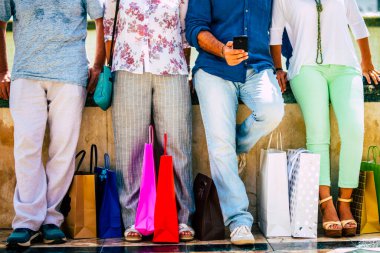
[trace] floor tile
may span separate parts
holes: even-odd
[[[275,251],[282,250],[294,250],[292,251],[301,250],[316,250],[331,249],[342,248],[355,247],[353,243],[352,242],[348,240],[349,241],[345,241],[317,242],[313,241],[295,242],[282,242],[270,243],[270,245]]]
[[[172,252],[177,253],[181,252],[186,252],[186,246],[184,245],[151,245],[149,246],[134,246],[120,247],[116,246],[112,247],[106,246],[103,247],[101,253],[167,253]]]
[[[100,253],[102,249],[101,247],[50,247],[30,247],[32,248],[22,249],[0,249],[0,253],[69,253],[67,252],[74,253]]]
[[[151,239],[148,239],[138,243],[130,243],[124,240],[126,239],[123,238],[114,238],[110,239],[105,239],[103,245],[104,246],[108,247],[115,246],[135,247],[142,246],[146,246],[144,247],[151,246],[166,246],[163,244],[157,244],[152,242]],[[180,243],[176,245],[181,245],[185,246],[185,243]],[[172,246],[172,244],[171,244],[167,244],[165,245]]]
[[[220,244],[198,245],[188,245],[187,247],[187,251],[190,252],[248,252],[265,252],[272,251],[272,249],[269,244],[265,243],[257,243],[253,245],[241,246],[236,246],[229,244]]]

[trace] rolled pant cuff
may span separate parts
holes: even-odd
[[[40,229],[41,225],[24,224],[23,224],[20,224],[16,226],[13,226],[13,230],[20,228],[24,228],[29,229],[33,231],[38,232]]]
[[[319,184],[319,186],[324,186],[331,187],[331,181],[321,181]]]
[[[243,223],[234,223],[236,224],[231,224],[229,227],[230,232],[232,232],[238,227],[243,226],[247,226],[251,231],[252,229],[252,224],[248,224],[247,222],[247,224]]]
[[[340,188],[346,188],[353,189],[358,188],[358,183],[339,183],[338,186]]]

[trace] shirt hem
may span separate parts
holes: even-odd
[[[150,73],[150,74],[163,76],[170,75],[189,75],[189,73],[187,72],[169,72],[164,74],[160,72],[148,71],[132,71],[127,69],[117,68],[115,69],[113,69],[112,72],[123,71],[128,72],[134,74],[141,74]]]
[[[16,75],[12,75],[11,80],[12,81],[14,81],[18,79],[29,79],[39,81],[49,81],[54,82],[67,84],[79,86],[86,87],[87,85],[87,83],[81,83],[77,81],[71,80],[61,79],[57,79],[45,77],[32,76],[30,75],[18,74]]]

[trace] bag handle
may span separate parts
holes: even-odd
[[[110,165],[111,163],[110,161],[110,157],[108,153],[105,153],[104,156],[104,168],[108,170],[110,169]]]
[[[154,142],[154,128],[151,124],[149,127],[149,144],[152,144],[153,146]]]
[[[371,146],[368,148],[367,157],[367,162],[369,162],[370,157],[370,153],[372,150],[372,156],[375,164],[377,164],[377,157],[380,156],[380,151],[378,147],[376,146]],[[376,152],[377,150],[377,154],[376,156]]]
[[[86,155],[86,151],[84,150],[79,151],[76,155],[75,158],[76,160],[79,156],[80,158],[76,169],[76,173],[78,172],[83,162]]]
[[[167,154],[167,142],[168,136],[167,138],[167,133],[165,133],[164,136],[164,153],[165,157]]]
[[[297,149],[292,156],[288,161],[289,166],[288,167],[288,181],[290,182],[294,171],[296,162],[300,154],[304,153],[308,153],[309,151],[302,148],[298,149]]]
[[[108,64],[109,67],[112,68],[113,58],[113,54],[115,38],[115,35],[117,27],[117,19],[119,10],[120,0],[117,0],[116,3],[116,8],[115,12],[114,23],[112,35],[112,38],[110,52],[110,60]]]
[[[279,142],[280,144],[280,148],[282,149],[280,149],[282,152],[283,148],[282,138],[282,134],[283,133],[279,132],[278,131],[277,136],[276,148],[278,151],[279,147]],[[272,141],[273,131],[270,136],[269,142],[268,143],[267,150],[270,149],[271,143]]]
[[[95,168],[96,166],[97,168],[98,160],[97,146],[94,144],[91,145],[91,149],[90,166],[90,173],[92,174]]]

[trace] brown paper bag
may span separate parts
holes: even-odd
[[[378,205],[375,184],[374,175],[373,171],[360,171],[359,187],[354,190],[353,197],[353,202],[352,209],[355,220],[358,222],[358,226],[357,233],[359,234],[376,233],[380,232]]]
[[[78,166],[68,193],[63,202],[67,202],[64,204],[66,211],[61,211],[65,216],[65,220],[63,224],[63,229],[70,237],[75,239],[90,238],[97,238],[96,209],[95,182],[95,176],[93,173],[92,159],[95,154],[95,168],[97,161],[96,147],[94,144],[91,148],[91,159],[90,172],[80,172],[78,171],[86,153],[85,151],[79,152],[77,156],[82,156],[78,164]]]

